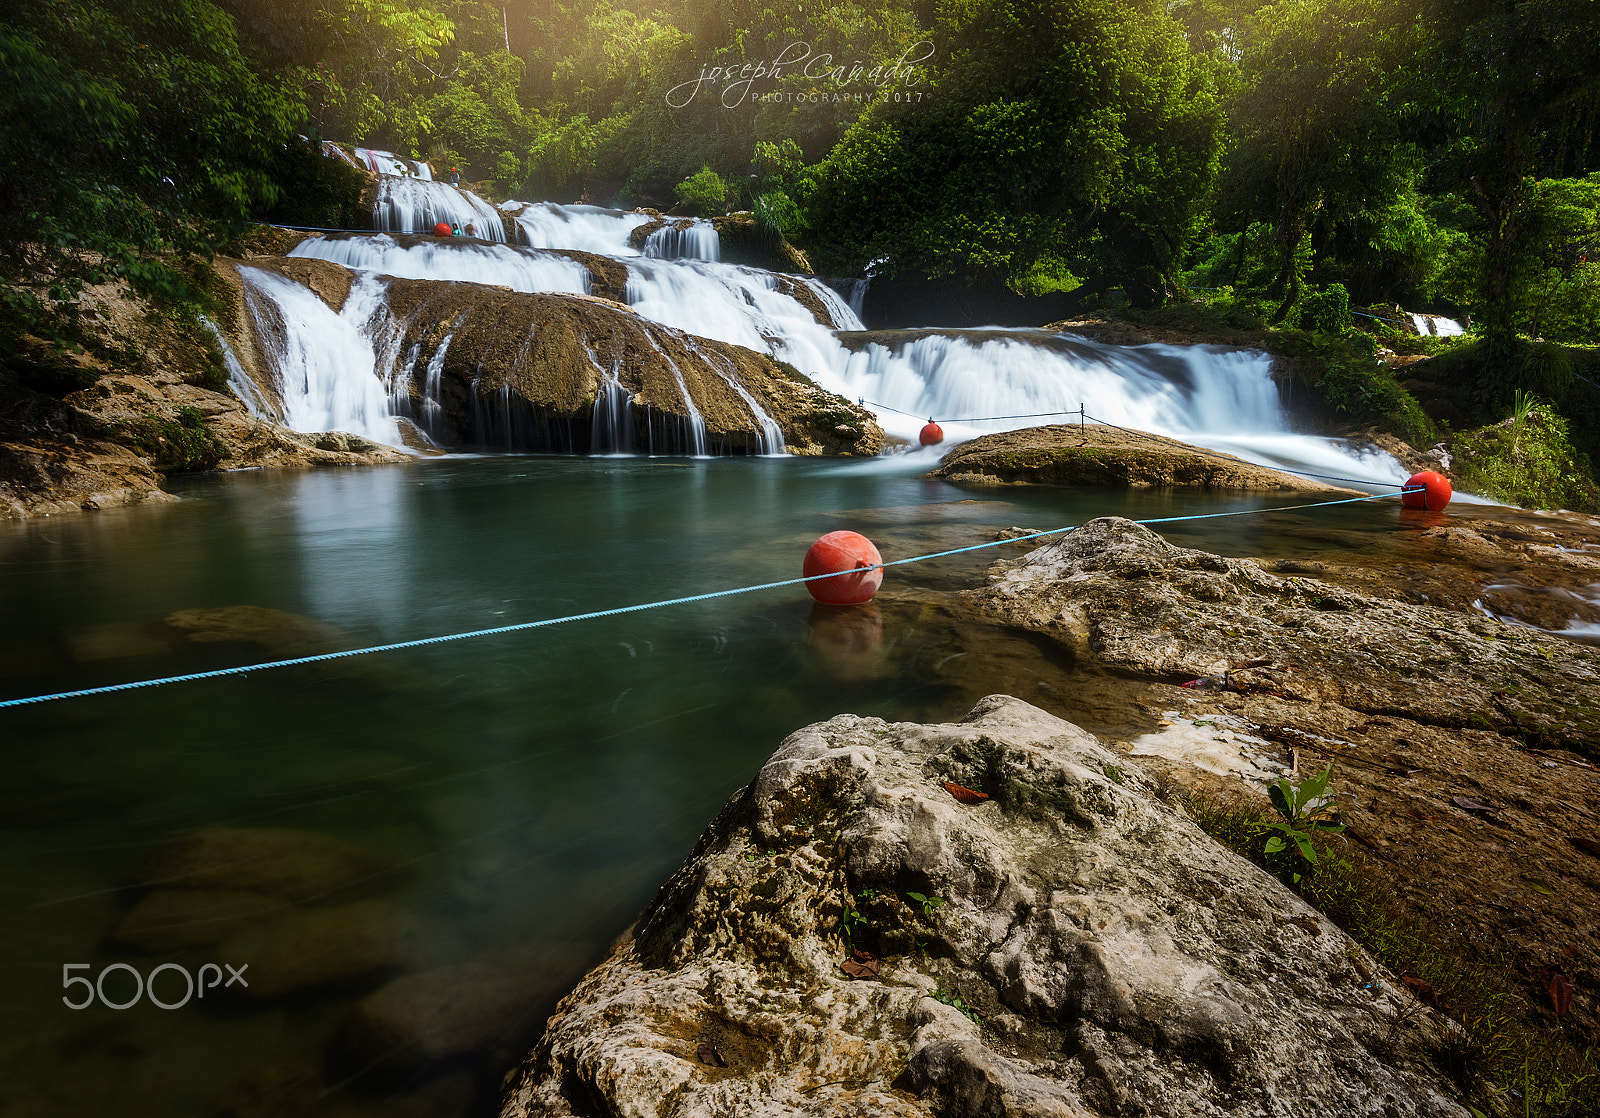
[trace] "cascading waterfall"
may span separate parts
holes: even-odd
[[[262,393],[260,388],[244,368],[226,337],[208,316],[200,315],[200,322],[216,341],[222,353],[225,367],[229,374],[228,385],[252,416],[281,422],[283,418],[273,403]]]
[[[1389,455],[1356,453],[1340,441],[1291,433],[1271,371],[1271,357],[1258,352],[1195,346],[1113,346],[1032,330],[895,332],[892,347],[859,335],[855,351],[843,349],[828,371],[812,374],[824,388],[877,405],[880,422],[889,432],[913,442],[927,416],[944,425],[948,443],[991,431],[1076,421],[1080,406],[1095,419],[1224,451],[1266,465],[1301,468],[1380,484],[1403,480],[1406,474]]]
[[[428,163],[404,159],[389,151],[358,147],[354,149],[356,163],[378,175],[402,177],[415,177],[423,181],[432,181],[431,169]]]
[[[820,280],[701,260],[658,260],[628,247],[629,238],[648,216],[589,206],[508,203],[505,208],[532,247],[424,240],[405,244],[381,235],[308,239],[292,255],[327,259],[375,275],[501,284],[519,291],[589,293],[588,269],[549,249],[575,249],[607,255],[627,267],[626,300],[641,317],[693,334],[747,347],[793,365],[829,390],[876,405],[884,428],[913,442],[920,424],[930,415],[945,425],[948,442],[990,431],[1066,421],[1081,405],[1099,419],[1234,453],[1249,460],[1382,483],[1402,480],[1405,472],[1387,455],[1357,453],[1337,441],[1291,432],[1265,354],[1202,347],[1108,346],[1042,332],[994,329],[901,331],[880,340],[866,334],[841,340],[840,333],[863,330],[856,308],[866,283],[851,284],[844,295]],[[603,453],[706,453],[704,426],[678,373],[692,418],[648,414],[637,431],[627,418],[633,406],[626,389],[604,372],[591,423],[590,450]],[[487,445],[563,449],[554,443],[570,439],[534,409],[519,406],[508,396],[500,405],[475,404],[475,437]],[[759,427],[760,453],[781,453],[782,434],[733,374],[708,362],[749,405]],[[398,393],[397,354],[387,353],[377,366]],[[365,318],[346,307],[346,319],[380,324],[384,315],[369,308]],[[377,324],[369,329],[380,349],[393,344]],[[807,307],[820,304],[831,322],[822,324]]]
[[[694,218],[688,226],[682,227],[675,221],[651,233],[645,241],[642,254],[648,258],[665,259],[688,259],[712,262],[720,261],[720,237],[711,222]]]
[[[327,260],[354,269],[412,279],[430,279],[502,285],[521,292],[590,293],[590,272],[577,262],[559,254],[501,244],[487,245],[440,238],[403,245],[390,236],[340,236],[308,238],[294,247],[290,256]]]
[[[610,256],[638,255],[638,251],[629,246],[632,230],[652,220],[646,215],[588,205],[563,205],[548,202],[528,203],[509,201],[500,207],[516,224],[523,244],[531,248],[580,250]]]
[[[679,440],[675,428],[681,426],[685,435],[689,453],[696,457],[708,456],[706,424],[689,391],[681,370],[668,354],[655,347],[672,374],[683,399],[687,415],[684,419],[652,410],[647,417],[650,454],[681,454],[684,442]],[[658,443],[657,431],[659,427],[661,431]]]
[[[438,222],[457,225],[464,231],[469,224],[474,226],[474,236],[484,240],[503,242],[506,238],[503,222],[494,207],[477,195],[450,185],[421,178],[380,175],[373,210],[373,227],[381,231],[404,233],[431,233]]]
[[[1419,335],[1444,337],[1461,336],[1466,332],[1458,321],[1447,317],[1415,312],[1408,312]]]
[[[614,374],[602,375],[592,414],[590,440],[591,454],[634,454],[634,429],[631,411],[631,395]]]
[[[691,350],[710,368],[716,371],[729,386],[749,407],[757,422],[757,453],[764,456],[774,456],[785,454],[785,442],[782,429],[741,382],[737,373],[721,355],[707,351],[692,341],[688,343]]]
[[[535,248],[580,250],[615,257],[644,257],[662,259],[690,259],[714,262],[720,260],[720,237],[711,222],[701,219],[666,219],[668,224],[650,234],[641,250],[631,245],[633,231],[656,220],[649,215],[583,204],[565,205],[550,202],[528,203],[509,201],[500,207],[516,223],[523,244]]]
[[[352,289],[343,314],[336,314],[310,289],[269,271],[248,267],[240,267],[248,304],[278,387],[285,425],[302,432],[343,431],[391,445],[401,446],[400,428],[390,412],[388,395],[375,372],[376,356],[370,339],[362,329],[371,298]]]
[[[441,422],[443,409],[441,389],[442,373],[449,348],[454,335],[453,330],[443,338],[426,366],[421,411],[421,426],[431,439],[437,440],[442,437]]]

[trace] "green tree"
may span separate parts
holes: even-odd
[[[1497,350],[1514,347],[1530,254],[1538,256],[1548,225],[1550,194],[1540,188],[1540,179],[1581,176],[1600,167],[1600,6],[1589,0],[1439,0],[1429,22],[1435,34],[1427,69],[1433,77],[1430,104],[1434,126],[1443,135],[1440,177],[1474,208],[1478,221],[1473,232],[1481,247],[1480,322]]]
[[[854,271],[872,264],[888,275],[1019,281],[1046,261],[1074,261],[1074,270],[1110,276],[1142,304],[1161,300],[1161,277],[1169,273],[1214,174],[1222,120],[1208,70],[1189,50],[1179,27],[1161,12],[1099,0],[985,0],[968,15],[953,15],[948,58],[927,98],[916,104],[875,103],[819,167],[808,214],[818,251],[830,268]]]
[[[1420,25],[1414,13],[1395,0],[1330,0],[1324,3],[1284,3],[1256,14],[1256,41],[1241,63],[1241,86],[1229,102],[1231,145],[1218,189],[1216,219],[1223,231],[1242,232],[1262,222],[1276,267],[1267,295],[1279,303],[1276,320],[1285,319],[1299,298],[1305,273],[1343,226],[1373,225],[1411,188],[1422,165],[1419,149],[1404,142],[1404,87],[1398,79],[1419,49]]]
[[[120,274],[154,286],[171,285],[172,277],[155,255],[164,250],[202,251],[252,211],[277,197],[274,169],[301,109],[293,94],[258,76],[244,61],[231,19],[208,0],[139,4],[129,0],[15,0],[0,23],[0,110],[11,123],[0,135],[0,264],[12,280],[54,279],[58,296],[85,280]]]

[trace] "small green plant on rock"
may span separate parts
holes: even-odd
[[[966,1016],[976,1024],[983,1026],[983,1016],[973,1007],[964,1001],[964,999],[953,991],[945,989],[942,984],[937,986],[932,996],[935,1000],[950,1006]]]
[[[930,919],[936,911],[947,903],[944,898],[936,896],[930,896],[917,892],[908,892],[906,896],[919,907],[924,917]]]
[[[1320,863],[1313,841],[1314,835],[1341,833],[1345,826],[1334,821],[1330,795],[1326,791],[1332,770],[1331,763],[1324,771],[1293,786],[1286,776],[1269,788],[1269,797],[1280,818],[1261,824],[1263,832],[1269,834],[1264,849],[1269,869],[1287,883],[1297,884]]]

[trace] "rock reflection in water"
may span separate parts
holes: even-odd
[[[882,611],[876,603],[845,606],[828,605],[819,602],[813,605],[807,620],[809,648],[830,677],[847,682],[853,682],[875,678],[884,674],[884,640]]]

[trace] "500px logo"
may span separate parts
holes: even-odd
[[[132,966],[125,963],[113,963],[104,967],[92,982],[88,976],[72,974],[76,970],[90,970],[92,963],[63,964],[63,988],[70,991],[78,984],[84,987],[81,1000],[76,1002],[65,994],[62,999],[67,1007],[76,1010],[88,1009],[97,999],[103,1006],[115,1010],[127,1010],[146,997],[158,1008],[169,1010],[181,1008],[195,997],[203,998],[208,989],[232,987],[236,982],[242,987],[249,987],[244,975],[249,963],[236,968],[230,964],[207,963],[200,967],[197,975],[191,975],[187,969],[176,963],[161,964],[149,973],[148,979]],[[174,972],[186,984],[182,1000],[164,1001],[156,994],[155,984],[158,977],[169,971]],[[134,983],[133,996],[125,1001],[115,1001],[106,992],[106,978],[119,971],[132,976]],[[162,983],[168,993],[172,994],[171,984],[179,980],[175,977]],[[223,981],[224,967],[228,973],[227,981]]]

